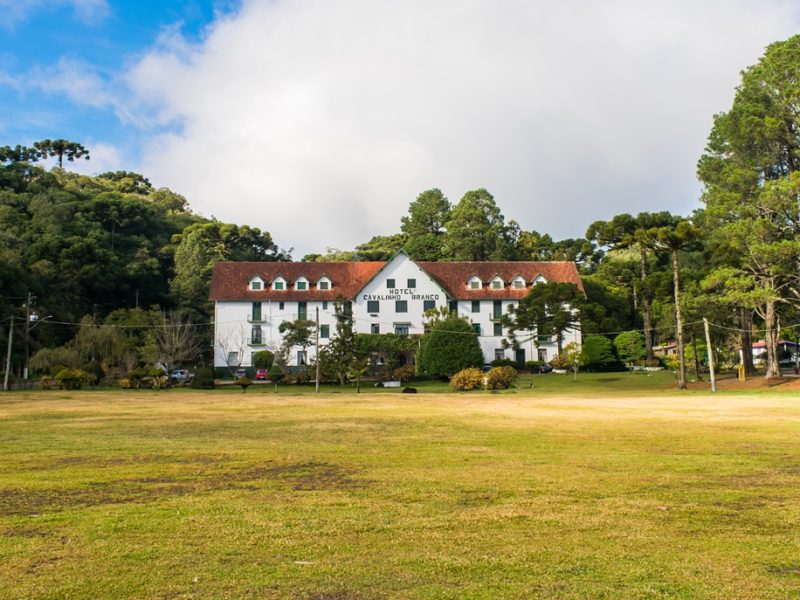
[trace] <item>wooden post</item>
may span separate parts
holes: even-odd
[[[710,371],[711,391],[716,393],[716,385],[714,367],[714,361],[713,350],[711,343],[709,324],[707,318],[703,318],[705,334],[707,346],[707,353]]]
[[[14,319],[13,315],[10,319],[10,324],[8,345],[5,369],[4,382],[3,388],[5,392],[9,390],[9,377],[11,365],[11,359],[12,345],[14,326]]]

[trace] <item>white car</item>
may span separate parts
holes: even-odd
[[[178,369],[171,371],[169,376],[171,381],[175,383],[179,383],[188,382],[192,380],[193,376],[194,375],[187,370],[183,369]]]

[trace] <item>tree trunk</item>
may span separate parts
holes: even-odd
[[[649,298],[645,288],[647,275],[646,258],[646,250],[644,245],[640,244],[640,266],[642,287],[641,294],[641,302],[644,334],[646,350],[646,362],[649,366],[654,362],[653,349],[652,324],[651,325],[650,304]]]
[[[695,373],[697,381],[702,381],[700,369],[700,364],[697,346],[697,339],[695,334],[693,330],[692,335],[692,342],[694,353],[694,359]],[[709,347],[709,351],[711,350]]]
[[[557,353],[559,356],[562,354],[563,346],[563,337],[562,332],[559,331],[556,336],[557,344]]]
[[[743,308],[740,311],[740,323],[742,331],[741,340],[742,363],[745,369],[745,374],[750,375],[755,374],[755,369],[752,348],[752,315],[747,309]]]
[[[774,301],[767,301],[765,308],[765,339],[767,362],[766,378],[780,377],[780,372],[778,354],[778,343],[777,318]]]
[[[686,389],[685,360],[683,326],[680,303],[679,278],[679,258],[677,249],[672,249],[673,274],[674,292],[677,347],[679,362],[679,366],[677,386],[678,389]]]

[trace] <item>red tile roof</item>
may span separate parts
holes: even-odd
[[[568,282],[574,283],[583,291],[583,286],[574,262],[562,261],[555,262],[513,261],[485,261],[483,262],[422,262],[416,263],[435,280],[455,299],[518,299],[524,297],[530,289],[529,284],[540,275],[547,281]],[[489,282],[496,274],[505,281],[503,289],[494,289],[489,286]],[[524,278],[528,287],[521,289],[511,287],[511,281],[518,275]],[[479,277],[483,283],[482,289],[469,289],[467,283],[473,276]]]
[[[255,301],[262,300],[283,301],[352,299],[375,276],[386,263],[382,262],[219,262],[213,266],[210,296],[211,301]],[[417,264],[425,271],[454,299],[519,299],[529,291],[531,282],[540,275],[548,281],[571,282],[584,289],[574,262],[489,261],[485,262],[421,262]],[[309,290],[297,292],[293,284],[301,275],[309,279]],[[265,281],[265,289],[257,291],[250,290],[248,284],[255,275]],[[270,283],[279,275],[287,281],[286,289],[281,291],[272,290]],[[317,290],[316,282],[325,275],[333,282],[330,290]],[[468,289],[467,283],[475,274],[484,282],[481,290]],[[512,288],[510,283],[518,274],[524,278],[528,287],[521,289]],[[488,283],[497,274],[504,280],[504,289],[492,289]]]
[[[385,262],[335,262],[325,263],[303,262],[220,262],[213,265],[210,295],[210,300],[251,301],[265,300],[282,301],[327,300],[333,301],[338,298],[353,298],[372,277],[384,266]],[[273,290],[269,283],[279,275],[287,281],[286,289],[279,291]],[[303,275],[309,280],[309,290],[300,292],[294,288],[294,282]],[[265,289],[257,291],[250,290],[248,284],[257,275],[265,282]],[[326,277],[332,281],[330,290],[318,290],[316,284],[321,277]]]

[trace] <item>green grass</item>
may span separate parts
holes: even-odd
[[[535,378],[534,388],[498,394],[387,393],[299,395],[252,387],[244,396],[239,390],[147,392],[126,391],[13,393],[0,398],[0,598],[593,598],[785,598],[800,595],[800,404],[795,395],[667,395],[646,378],[604,382],[620,393],[598,393],[607,375],[579,375],[574,389],[563,379]]]

